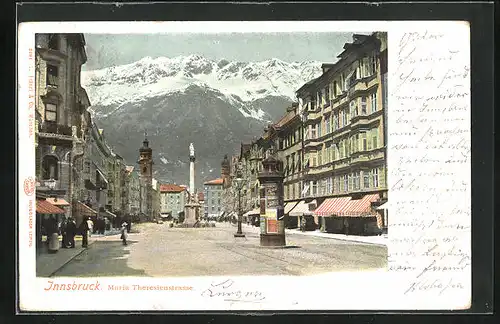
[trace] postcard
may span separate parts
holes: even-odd
[[[18,270],[19,310],[23,312],[112,311],[190,311],[411,310],[468,309],[471,304],[471,195],[470,58],[469,24],[461,21],[210,21],[131,22],[22,22],[18,28],[18,155],[19,159]]]

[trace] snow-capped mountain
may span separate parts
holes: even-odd
[[[294,100],[295,96],[294,92],[304,83],[319,75],[321,71],[320,62],[296,62],[288,63],[275,58],[260,62],[231,62],[223,59],[216,62],[199,55],[191,55],[172,58],[161,57],[157,58],[146,57],[134,63],[97,70],[82,72],[82,83],[87,90],[93,105],[103,106],[118,105],[129,103],[141,102],[149,98],[185,90],[188,86],[193,85],[217,90],[227,97],[226,100],[237,102],[251,102],[271,96],[284,97],[290,100]],[[264,117],[264,111],[249,111],[241,110],[243,115],[260,119]]]
[[[267,124],[278,119],[295,97],[295,91],[306,82],[321,75],[321,62],[289,63],[276,59],[259,62],[232,62],[225,60],[214,61],[199,55],[191,55],[172,58],[156,58],[146,57],[134,63],[91,71],[82,71],[82,86],[87,90],[92,106],[90,110],[99,126],[105,129],[107,140],[129,163],[136,160],[139,146],[142,142],[144,129],[148,131],[148,136],[154,151],[156,176],[163,181],[186,183],[189,171],[186,162],[188,144],[193,141],[197,152],[197,172],[198,186],[206,179],[220,177],[220,161],[225,154],[235,154],[241,141],[246,143],[259,135]]]

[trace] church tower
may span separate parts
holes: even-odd
[[[145,213],[148,220],[153,220],[154,216],[152,213],[152,167],[153,163],[152,156],[152,150],[149,146],[149,142],[147,138],[147,133],[145,133],[145,138],[143,142],[143,146],[139,150],[139,159],[138,163],[140,167],[141,189],[140,195],[141,203],[141,212]]]
[[[225,155],[223,160],[221,163],[221,176],[223,180],[223,189],[226,189],[230,187],[231,186],[230,169],[230,163],[227,155]]]

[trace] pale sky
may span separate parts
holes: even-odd
[[[232,61],[259,61],[276,58],[289,62],[298,61],[318,61],[332,63],[337,60],[336,56],[342,51],[344,43],[352,41],[352,33],[340,33],[326,32],[318,33],[294,32],[292,33],[242,33],[220,34],[145,34],[141,35],[133,34],[120,35],[106,34],[85,34],[87,49],[88,62],[83,66],[83,70],[89,70],[130,63],[134,62],[146,56],[157,57],[175,57],[181,55],[199,54],[214,60],[226,59]]]

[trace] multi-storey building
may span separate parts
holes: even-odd
[[[311,209],[317,208],[314,213],[317,217],[339,216],[343,223],[332,226],[362,232],[360,227],[367,227],[365,214],[372,215],[371,204],[378,204],[387,198],[387,188],[385,180],[386,168],[385,103],[382,99],[385,93],[381,63],[386,61],[387,50],[383,51],[382,44],[386,43],[386,33],[375,33],[371,35],[354,35],[353,42],[345,45],[337,63],[323,65],[323,74],[300,88],[297,93],[303,118],[304,131],[303,146],[303,167],[302,180],[304,184],[303,194],[305,198],[316,198]],[[324,225],[325,219],[315,221]],[[384,225],[378,219],[379,227]]]
[[[153,220],[157,220],[160,218],[161,210],[161,205],[160,188],[160,184],[157,180],[157,179],[153,178],[152,181],[152,210]]]
[[[165,218],[165,215],[170,214],[173,218],[178,218],[180,212],[184,212],[184,209],[186,201],[186,188],[175,184],[160,184],[160,212]]]
[[[83,163],[79,161],[84,153],[85,129],[86,131],[85,117],[90,103],[80,82],[81,65],[86,62],[85,41],[83,34],[37,34],[35,38],[36,49],[35,60],[35,109],[37,118],[36,133],[36,168],[37,192],[53,196],[65,201],[67,208],[67,216],[73,216],[73,208],[79,194],[78,185],[80,180],[75,178],[76,170],[83,167]]]
[[[125,190],[126,200],[126,206],[124,210],[125,215],[132,217],[133,219],[137,219],[137,217],[140,211],[140,178],[138,173],[134,166],[127,166],[125,170],[126,170]]]
[[[223,178],[218,178],[204,183],[205,212],[206,217],[210,218],[214,218],[219,217],[222,213],[224,209],[223,190]]]

